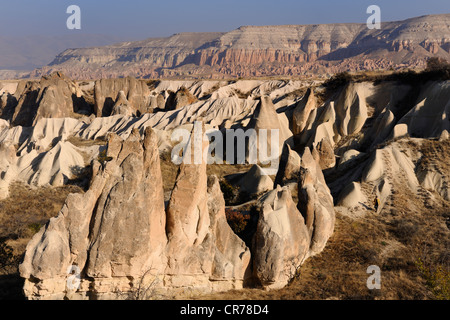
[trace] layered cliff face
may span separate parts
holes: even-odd
[[[172,68],[181,64],[198,48],[222,35],[222,33],[180,33],[167,38],[148,39],[143,41],[121,43],[109,46],[78,49],[70,49],[66,50],[57,56],[53,62],[43,69],[50,70],[67,70],[72,77],[81,79],[92,78],[101,78],[110,77],[115,74],[126,74],[133,76],[148,74],[158,74],[157,69],[164,68]],[[120,69],[127,70],[123,73],[120,73]]]
[[[326,71],[332,73],[345,70],[380,69],[394,67],[422,67],[427,58],[434,55],[450,60],[450,14],[418,17],[398,22],[384,22],[380,30],[371,30],[364,24],[295,25],[275,26],[245,26],[227,33],[183,33],[164,38],[122,43],[112,46],[81,49],[69,49],[58,55],[50,65],[31,74],[38,75],[58,70],[63,70],[73,77],[86,78],[129,76],[154,78],[176,76],[207,77],[213,75],[217,77],[242,76],[293,75]]]

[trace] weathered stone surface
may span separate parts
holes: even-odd
[[[306,224],[311,237],[311,241],[309,255],[312,256],[322,251],[327,241],[334,231],[335,217],[333,198],[325,181],[318,159],[315,160],[308,147],[306,148],[301,156],[301,165],[298,188],[298,198],[299,200],[298,207],[300,211],[305,218]]]
[[[111,148],[108,153],[109,158],[93,163],[93,176],[89,190],[84,194],[73,194],[69,195],[60,213],[35,235],[27,247],[25,258],[20,267],[21,276],[26,279],[28,290],[24,293],[30,298],[37,298],[58,292],[34,292],[39,285],[34,286],[29,282],[31,277],[39,281],[67,279],[67,269],[72,265],[77,265],[85,274],[95,278],[110,278],[116,276],[139,277],[148,269],[162,266],[161,254],[167,241],[164,229],[165,225],[164,200],[156,136],[150,129],[146,131],[143,143],[140,142],[140,136],[136,130],[124,143],[114,134],[110,139]]]
[[[352,182],[347,186],[343,189],[339,196],[339,199],[337,203],[339,206],[343,206],[349,208],[355,207],[364,204],[367,200],[366,196],[362,193],[360,183],[356,182]]]
[[[313,91],[309,88],[307,92],[303,98],[298,102],[293,114],[293,134],[296,135],[301,134],[308,124],[312,122],[315,119],[310,120],[310,115],[313,110],[317,108],[317,102]]]
[[[17,100],[14,96],[7,92],[4,92],[0,97],[0,118],[5,119],[10,119],[10,115],[14,112],[13,111],[17,104]]]
[[[371,133],[369,138],[373,140],[372,146],[377,146],[375,145],[383,141],[388,137],[395,125],[395,117],[393,113],[389,110],[384,110],[378,117],[376,121],[376,126],[374,126]]]
[[[152,95],[150,98],[150,106],[148,110],[148,113],[152,113],[156,109],[160,110],[164,110],[165,108],[165,100],[162,94],[158,94],[155,96]]]
[[[275,180],[275,186],[278,185],[283,186],[287,181],[293,180],[297,181],[300,169],[301,161],[299,154],[294,150],[292,150],[290,146],[287,144],[283,147],[283,151],[281,156],[279,168]]]
[[[116,155],[111,153],[110,158],[117,159],[118,165],[114,166],[115,162],[108,162],[104,170],[110,174],[103,192],[97,202],[97,210],[93,220],[93,228],[90,235],[91,245],[88,264],[86,271],[87,275],[97,278],[121,276],[140,276],[143,271],[151,270],[156,273],[162,269],[161,253],[167,241],[164,229],[165,225],[164,199],[156,135],[149,129],[146,134],[142,145],[138,131],[133,131],[132,135],[123,143],[120,152]]]
[[[167,254],[169,261],[167,273],[171,274],[188,273],[201,273],[201,270],[211,269],[212,260],[201,258],[212,251],[213,239],[206,238],[210,222],[207,203],[207,186],[206,163],[202,161],[202,164],[181,164],[168,206],[167,211],[167,223],[166,228],[169,240],[170,241],[167,250]],[[183,264],[183,260],[190,261],[189,265]],[[204,141],[202,151],[207,146],[207,142]],[[199,250],[192,250],[194,246],[199,248]]]
[[[320,167],[318,153],[314,150],[315,158],[306,147],[297,168],[295,155],[291,160],[293,172],[298,171],[298,209],[293,201],[288,186],[281,188],[279,184],[276,189],[268,193],[259,200],[260,214],[257,229],[253,239],[253,259],[254,275],[263,287],[270,288],[279,288],[284,286],[292,277],[305,259],[322,251],[327,241],[333,232],[334,228],[335,218],[333,199],[327,186]],[[285,162],[290,162],[287,155],[293,150],[285,148]]]
[[[444,130],[439,137],[439,141],[445,141],[449,139],[450,139],[450,135],[448,131],[446,130]]]
[[[271,178],[264,172],[262,168],[257,165],[253,165],[249,171],[243,175],[241,179],[239,180],[237,184],[240,188],[240,191],[246,193],[250,195],[257,195],[262,193],[273,189],[273,182]]]
[[[8,103],[9,108],[2,114],[2,118],[10,120],[13,125],[32,126],[41,118],[58,118],[69,117],[87,106],[83,102],[81,91],[76,83],[72,81],[59,71],[50,75],[42,77],[39,82],[33,81],[21,81],[18,86],[14,96],[17,100],[17,104],[13,103]]]
[[[139,111],[140,114],[147,113],[150,102],[150,91],[145,81],[136,79],[131,77],[119,79],[103,79],[95,81],[94,93],[95,103],[94,108],[94,112],[98,117],[110,115],[116,99],[120,91],[123,91],[128,101],[134,108],[133,112]]]
[[[351,135],[360,131],[368,117],[366,102],[366,98],[368,94],[369,88],[372,84],[368,83],[358,83],[350,82],[341,92],[335,104],[336,118],[336,124],[338,132],[341,136]]]
[[[284,287],[293,276],[308,254],[310,245],[310,236],[303,217],[296,207],[288,188],[278,186],[276,190],[271,191],[260,199],[260,213],[256,231],[253,240],[253,274],[257,280],[263,287],[273,289]]]
[[[225,217],[225,204],[218,179],[214,176],[207,180],[206,165],[181,165],[166,213],[156,133],[150,128],[146,128],[143,142],[135,129],[125,141],[110,133],[107,153],[93,163],[90,189],[84,194],[73,194],[69,195],[60,213],[35,235],[28,245],[24,260],[20,267],[20,275],[25,278],[24,294],[30,299],[65,298],[83,298],[100,299],[125,297],[141,279],[161,278],[157,288],[167,291],[188,288],[204,291],[242,288],[244,281],[250,277],[250,252],[243,241],[230,229]],[[81,271],[82,287],[74,291],[67,287],[68,271],[74,265]],[[204,148],[209,147],[205,141]]]
[[[338,165],[338,168],[343,170],[355,164],[355,162],[363,156],[366,154],[353,149],[349,149],[340,157]]]
[[[334,152],[333,146],[328,137],[326,137],[323,139],[317,144],[316,149],[318,153],[319,157],[319,163],[322,170],[333,168],[336,164],[336,158]]]
[[[241,287],[243,283],[245,274],[250,260],[250,252],[243,242],[232,231],[225,220],[225,205],[217,177],[211,177],[208,182],[206,171],[206,161],[201,164],[181,164],[173,191],[167,209],[167,222],[166,229],[169,241],[166,250],[166,255],[168,259],[168,264],[164,274],[178,277],[178,285],[193,286],[188,280],[183,281],[183,277],[192,274],[202,274],[213,279],[223,281],[230,281]],[[203,141],[203,152],[207,151],[208,145],[207,141]]]
[[[262,155],[273,160],[277,160],[281,154],[285,143],[290,143],[290,138],[292,137],[292,133],[289,128],[288,120],[284,114],[278,114],[270,97],[268,96],[262,96],[253,114],[251,119],[246,128],[247,129],[254,129],[258,140],[253,142],[256,144],[248,143],[247,155],[249,156],[251,152],[256,152],[259,157],[258,161],[262,161],[261,156]],[[266,145],[266,154],[260,152],[260,144]],[[273,141],[277,145],[272,145]]]
[[[183,87],[179,89],[175,95],[173,104],[172,109],[177,110],[196,102],[198,100],[190,91]]]
[[[441,82],[433,82],[424,87],[417,100],[417,104],[405,115],[400,119],[396,126],[397,127],[407,125],[407,133],[412,136],[430,137],[434,137],[438,138],[444,130],[450,131],[450,121],[448,120],[450,113],[450,81],[445,81]],[[401,136],[398,132],[394,136]]]
[[[135,115],[133,106],[130,104],[125,95],[124,91],[119,91],[119,92],[112,110],[111,115],[112,116],[116,115],[120,115],[127,116],[127,117]]]

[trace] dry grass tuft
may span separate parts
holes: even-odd
[[[10,197],[0,201],[0,237],[16,238],[27,238],[32,236],[38,228],[37,225],[43,225],[52,217],[56,216],[62,207],[66,198],[69,193],[78,193],[84,191],[79,187],[71,185],[62,187],[42,187],[33,189],[27,185],[15,182],[10,185]]]
[[[10,196],[6,199],[0,201],[0,261],[5,262],[0,264],[0,299],[4,298],[11,299],[23,299],[22,292],[23,281],[18,274],[18,266],[24,253],[27,244],[34,234],[38,232],[41,227],[46,224],[49,219],[57,215],[61,209],[69,193],[79,193],[84,191],[81,188],[73,185],[55,188],[51,187],[42,187],[33,189],[26,185],[21,183],[13,183],[10,187]]]

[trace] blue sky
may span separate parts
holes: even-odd
[[[356,0],[343,0],[339,1],[325,0],[309,0],[305,1],[285,0],[226,0],[222,1],[208,0],[128,0],[90,1],[84,0],[0,0],[0,36],[47,35],[58,35],[70,33],[105,34],[132,40],[165,36],[180,32],[221,31],[229,31],[243,25],[315,24],[326,23],[365,22],[367,18],[366,9],[371,4],[380,5],[383,21],[401,20],[412,17],[428,14],[450,13],[450,0]],[[72,4],[78,5],[81,9],[81,31],[67,30],[66,23],[68,16],[65,9]]]

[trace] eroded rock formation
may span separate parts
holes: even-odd
[[[333,198],[323,176],[318,157],[315,158],[310,151],[309,148],[306,148],[301,156],[301,163],[298,188],[298,207],[305,219],[306,226],[310,235],[311,239],[309,251],[310,256],[314,255],[323,250],[327,241],[334,231],[335,217]]]
[[[150,105],[150,91],[145,81],[137,80],[131,77],[120,79],[102,79],[95,82],[94,93],[95,100],[94,113],[98,116],[106,116],[110,115],[115,104],[116,99],[120,91],[123,91],[126,98],[133,107],[133,112],[143,114],[147,112]]]
[[[290,93],[299,89],[300,84],[293,81],[239,81],[235,83],[191,83],[178,81],[157,84],[150,97],[161,97],[170,90],[176,91],[185,86],[194,96],[207,97],[180,109],[132,117],[120,114],[109,117],[39,119],[33,127],[11,126],[7,120],[0,120],[0,196],[7,196],[9,182],[17,180],[34,185],[64,185],[70,176],[71,167],[84,167],[91,162],[92,177],[87,193],[70,195],[60,213],[36,234],[29,244],[20,271],[25,280],[25,294],[32,299],[59,298],[122,298],[133,294],[142,279],[164,293],[182,293],[190,289],[199,292],[240,288],[254,282],[266,288],[279,288],[285,285],[307,258],[321,252],[333,231],[335,218],[332,194],[337,200],[340,212],[351,212],[355,206],[370,206],[375,194],[381,199],[380,210],[390,210],[392,196],[398,185],[412,194],[419,192],[448,199],[448,176],[443,154],[448,140],[449,81],[430,82],[417,89],[418,100],[402,107],[410,88],[394,83],[352,83],[335,92],[330,100],[311,109],[306,123],[295,135],[297,143],[294,148],[289,144],[292,133],[289,129],[300,97],[288,98]],[[281,129],[280,147],[281,159],[274,185],[256,166],[247,174],[255,180],[256,193],[264,192],[257,203],[259,216],[252,243],[243,241],[229,228],[225,214],[225,205],[218,178],[206,175],[206,165],[180,165],[174,187],[164,195],[158,149],[171,150],[170,133],[177,128],[191,129],[193,121],[201,121],[216,132],[226,128]],[[81,287],[76,291],[67,288],[68,269],[75,266],[81,271]],[[134,107],[125,93],[119,91],[116,106]],[[302,113],[314,93],[312,89],[301,101]],[[424,138],[434,138],[435,145],[426,145]],[[422,138],[400,138],[409,134]],[[292,195],[298,195],[298,205],[294,201]],[[202,142],[203,153],[208,143]],[[385,142],[395,136],[397,141]]]
[[[264,196],[260,201],[260,213],[256,231],[253,240],[253,268],[254,276],[261,285],[266,288],[280,288],[285,286],[291,278],[295,275],[297,270],[309,253],[311,239],[304,219],[292,199],[289,189],[286,187],[278,187]]]
[[[24,290],[27,298],[34,299],[89,298],[93,299],[116,298],[131,292],[142,278],[159,277],[163,279],[158,287],[167,290],[183,290],[189,288],[203,291],[220,290],[242,287],[245,279],[249,276],[250,251],[228,226],[225,217],[225,203],[216,177],[206,178],[206,165],[181,165],[176,183],[166,213],[156,136],[152,129],[148,128],[142,141],[137,129],[124,141],[114,134],[109,137],[107,153],[92,164],[92,178],[89,190],[84,194],[70,194],[61,212],[36,234],[28,245],[24,260],[20,267],[21,276],[26,279]],[[68,271],[74,265],[81,272],[81,284],[78,290],[71,290],[67,287]]]
[[[297,271],[305,259],[322,251],[334,230],[335,218],[333,199],[327,186],[321,170],[319,160],[314,158],[307,147],[302,155],[298,170],[298,196],[299,200],[298,207],[292,199],[291,192],[287,186],[283,187],[277,185],[276,189],[268,193],[259,199],[260,212],[256,231],[253,240],[253,272],[256,279],[265,288],[279,288],[284,287]],[[296,161],[294,156],[290,162],[287,156],[287,163]],[[291,151],[287,146],[286,153]],[[290,173],[297,170],[286,170]],[[289,165],[296,168],[295,163]]]
[[[87,107],[82,98],[82,94],[77,84],[68,78],[62,72],[56,72],[44,77],[39,81],[20,81],[14,95],[15,99],[7,96],[6,101],[3,102],[4,108],[2,111],[2,118],[10,121],[13,125],[30,126],[35,124],[38,119],[45,118],[54,118],[69,117],[78,112],[82,112]]]

